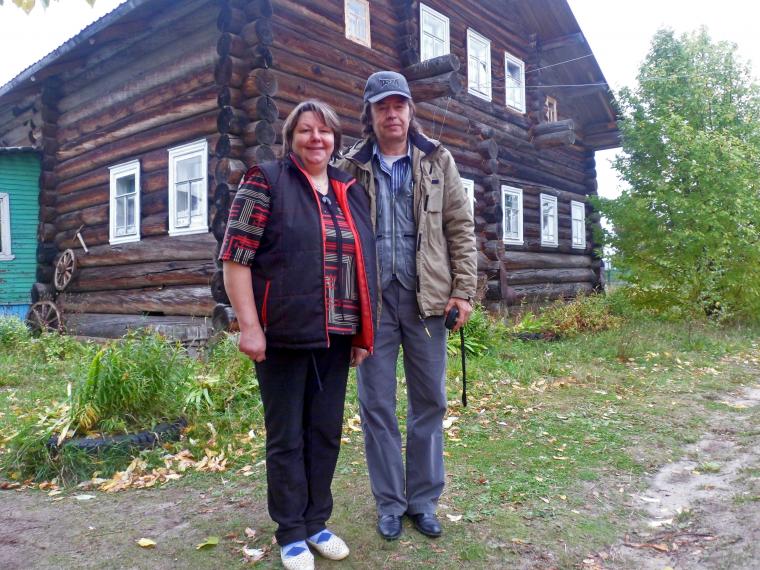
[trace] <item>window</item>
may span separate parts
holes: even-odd
[[[546,194],[540,194],[541,220],[541,246],[558,246],[558,230],[557,207],[557,198]]]
[[[546,118],[547,122],[558,122],[558,116],[557,101],[554,97],[547,96],[545,106],[546,104]]]
[[[585,249],[586,245],[585,203],[571,200],[572,235],[572,248]]]
[[[344,9],[345,11],[345,32],[346,38],[363,45],[367,47],[371,47],[370,34],[370,17],[369,4],[368,0],[346,0]]]
[[[5,193],[0,193],[0,261],[9,261],[15,259],[12,254],[11,241],[10,214],[9,194]]]
[[[169,149],[169,235],[176,235],[208,232],[207,213],[207,192],[208,177],[207,173],[208,149],[206,139],[178,147]]]
[[[474,193],[474,181],[470,179],[466,179],[462,178],[461,180],[466,194],[468,198],[472,213],[474,214],[474,206],[475,202]]]
[[[467,37],[468,75],[468,92],[489,101],[492,99],[491,92],[491,72],[490,41],[473,30],[468,28]]]
[[[522,112],[525,112],[525,80],[524,63],[520,60],[514,57],[509,54],[505,54],[505,73],[506,95],[506,105]]]
[[[420,59],[423,61],[450,53],[449,19],[445,16],[421,3],[420,10],[421,44]]]
[[[110,228],[109,239],[110,244],[139,241],[140,237],[140,166],[138,160],[110,167],[110,200],[109,223]]]
[[[523,244],[523,193],[521,189],[511,187],[503,185],[501,188],[502,192],[503,228],[503,241],[507,244]]]

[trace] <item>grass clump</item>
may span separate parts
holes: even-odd
[[[541,335],[545,338],[568,337],[573,337],[583,333],[594,333],[606,330],[619,328],[623,321],[621,317],[614,315],[611,305],[606,297],[600,294],[586,295],[582,294],[570,301],[557,300],[538,314],[528,311],[522,313],[513,327],[512,332],[518,335]]]
[[[71,416],[72,426],[77,433],[85,433],[95,430],[113,432],[144,429],[161,420],[175,420],[182,412],[183,392],[194,365],[179,344],[173,344],[157,334],[130,334],[122,340],[107,344],[94,356],[80,382],[75,385],[72,396]]]
[[[29,330],[23,322],[18,318],[14,316],[2,316],[0,319],[0,348],[7,349],[15,347],[23,343],[28,342],[31,336]]]

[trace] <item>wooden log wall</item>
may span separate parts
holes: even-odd
[[[478,9],[470,3],[432,0],[425,3],[450,18],[451,54],[463,64],[456,72],[463,90],[441,89],[456,94],[417,102],[417,116],[427,134],[442,141],[453,153],[463,177],[474,180],[476,197],[476,226],[479,255],[480,293],[491,310],[521,302],[563,297],[574,292],[591,290],[598,285],[598,260],[593,257],[591,227],[589,223],[586,250],[571,248],[570,200],[587,202],[586,196],[595,192],[593,153],[576,140],[572,116],[555,125],[545,125],[545,92],[537,90],[526,90],[526,114],[506,108],[504,51],[525,61],[527,72],[539,68],[538,37],[527,32],[523,23],[503,18],[485,18],[483,14],[503,14],[503,5],[491,0]],[[412,83],[436,74],[419,62],[419,2],[415,0],[378,0],[371,3],[371,49],[345,38],[342,0],[278,0],[273,3],[271,65],[279,87],[276,98],[280,108],[280,120],[301,100],[312,96],[330,103],[341,116],[345,137],[350,140],[360,136],[359,114],[362,106],[361,96],[368,75],[383,68],[405,72]],[[467,94],[466,38],[470,27],[492,40],[492,102]],[[501,184],[522,188],[524,197],[524,245],[505,246],[502,240]],[[558,197],[559,247],[549,248],[540,245],[539,196],[542,192]],[[513,254],[527,255],[533,261],[512,279],[508,262]],[[440,73],[431,83],[437,85],[450,79],[451,65],[442,59]],[[542,258],[558,254],[565,265],[542,267]],[[526,75],[528,85],[541,83],[539,72]],[[428,88],[424,92],[435,98],[436,90]],[[576,265],[576,257],[584,263],[581,271]],[[587,219],[591,220],[591,209],[587,206]]]
[[[214,252],[218,252],[223,240],[231,202],[239,182],[246,170],[252,166],[276,158],[272,146],[276,139],[275,127],[280,113],[275,99],[278,89],[278,77],[271,69],[274,58],[271,49],[273,42],[272,20],[273,8],[271,0],[223,1],[217,24],[220,35],[217,45],[218,59],[215,72],[218,110],[217,126],[220,134],[214,149],[218,162],[214,175],[215,183],[215,195],[212,218],[212,233],[217,242]],[[234,315],[224,288],[221,262],[216,261],[211,277],[210,293],[216,304],[213,315],[222,314],[232,315],[230,320],[223,323],[214,317],[214,328],[229,330],[233,328]]]
[[[111,313],[130,314],[210,316],[213,308],[209,285],[214,272],[213,254],[215,243],[212,235],[168,236],[168,149],[202,139],[209,141],[208,173],[216,172],[219,162],[213,153],[218,136],[217,86],[215,79],[216,44],[219,35],[215,21],[230,13],[211,0],[188,0],[157,11],[148,4],[134,10],[129,16],[132,26],[128,35],[115,30],[113,40],[80,46],[82,65],[64,70],[57,78],[57,84],[44,91],[42,113],[56,117],[54,121],[44,123],[45,151],[51,153],[51,168],[44,168],[41,180],[41,232],[45,231],[39,258],[47,263],[39,278],[52,274],[55,254],[69,247],[76,252],[78,267],[70,286],[56,301],[64,311],[89,315]],[[140,242],[109,245],[109,167],[132,160],[140,161]],[[89,252],[85,252],[76,234],[79,229]],[[209,180],[209,203],[213,203],[214,187]]]
[[[38,92],[34,91],[20,94],[7,101],[7,105],[0,110],[0,146],[9,147],[38,147],[42,139],[42,127],[43,119],[41,115],[42,102]]]

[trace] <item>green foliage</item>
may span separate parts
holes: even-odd
[[[606,235],[606,243],[616,251],[615,265],[622,270],[631,286],[630,299],[636,304],[681,318],[706,316],[753,318],[760,312],[760,209],[758,172],[760,168],[760,99],[750,71],[735,55],[735,45],[712,42],[705,30],[677,38],[672,31],[660,31],[654,37],[650,51],[638,74],[638,87],[622,90],[619,96],[624,118],[621,124],[624,155],[614,165],[629,186],[617,200],[599,200],[598,206],[615,228]]]
[[[619,327],[622,320],[612,313],[611,305],[605,295],[580,295],[569,301],[557,300],[537,315],[529,311],[522,312],[511,331],[519,336],[524,334],[533,335],[542,334],[547,337],[552,338],[557,336],[566,337],[572,337],[582,333],[591,333]]]
[[[131,334],[121,340],[110,343],[98,351],[87,367],[86,372],[74,387],[72,399],[71,425],[76,431],[84,433],[96,429],[109,432],[126,430],[130,428],[145,429],[160,420],[175,420],[181,413],[184,387],[193,369],[193,363],[179,345],[172,344],[163,337],[152,334]]]
[[[2,316],[0,319],[0,348],[6,349],[15,347],[30,340],[30,333],[27,327],[19,318],[15,317]]]
[[[465,350],[469,356],[481,356],[486,353],[490,346],[493,346],[495,339],[504,337],[505,328],[501,323],[490,317],[484,308],[480,305],[476,304],[469,320],[465,327]],[[458,354],[461,347],[461,342],[459,332],[449,335],[447,343],[447,351],[450,356]]]

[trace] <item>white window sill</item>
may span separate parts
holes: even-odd
[[[130,236],[116,237],[109,240],[109,245],[114,245],[128,243],[139,242],[141,238],[140,235],[133,235],[135,236]]]
[[[15,255],[9,254],[0,254],[0,261],[10,261],[15,259]]]
[[[492,100],[490,93],[484,93],[473,88],[468,88],[468,93],[481,99],[491,102]]]
[[[559,245],[558,243],[553,243],[541,242],[541,247],[551,247],[555,248],[560,246]]]
[[[524,245],[524,240],[504,239],[503,238],[503,243],[506,245]]]
[[[190,235],[195,234],[208,233],[208,226],[199,227],[195,227],[175,229],[169,231],[169,235],[172,236]]]

